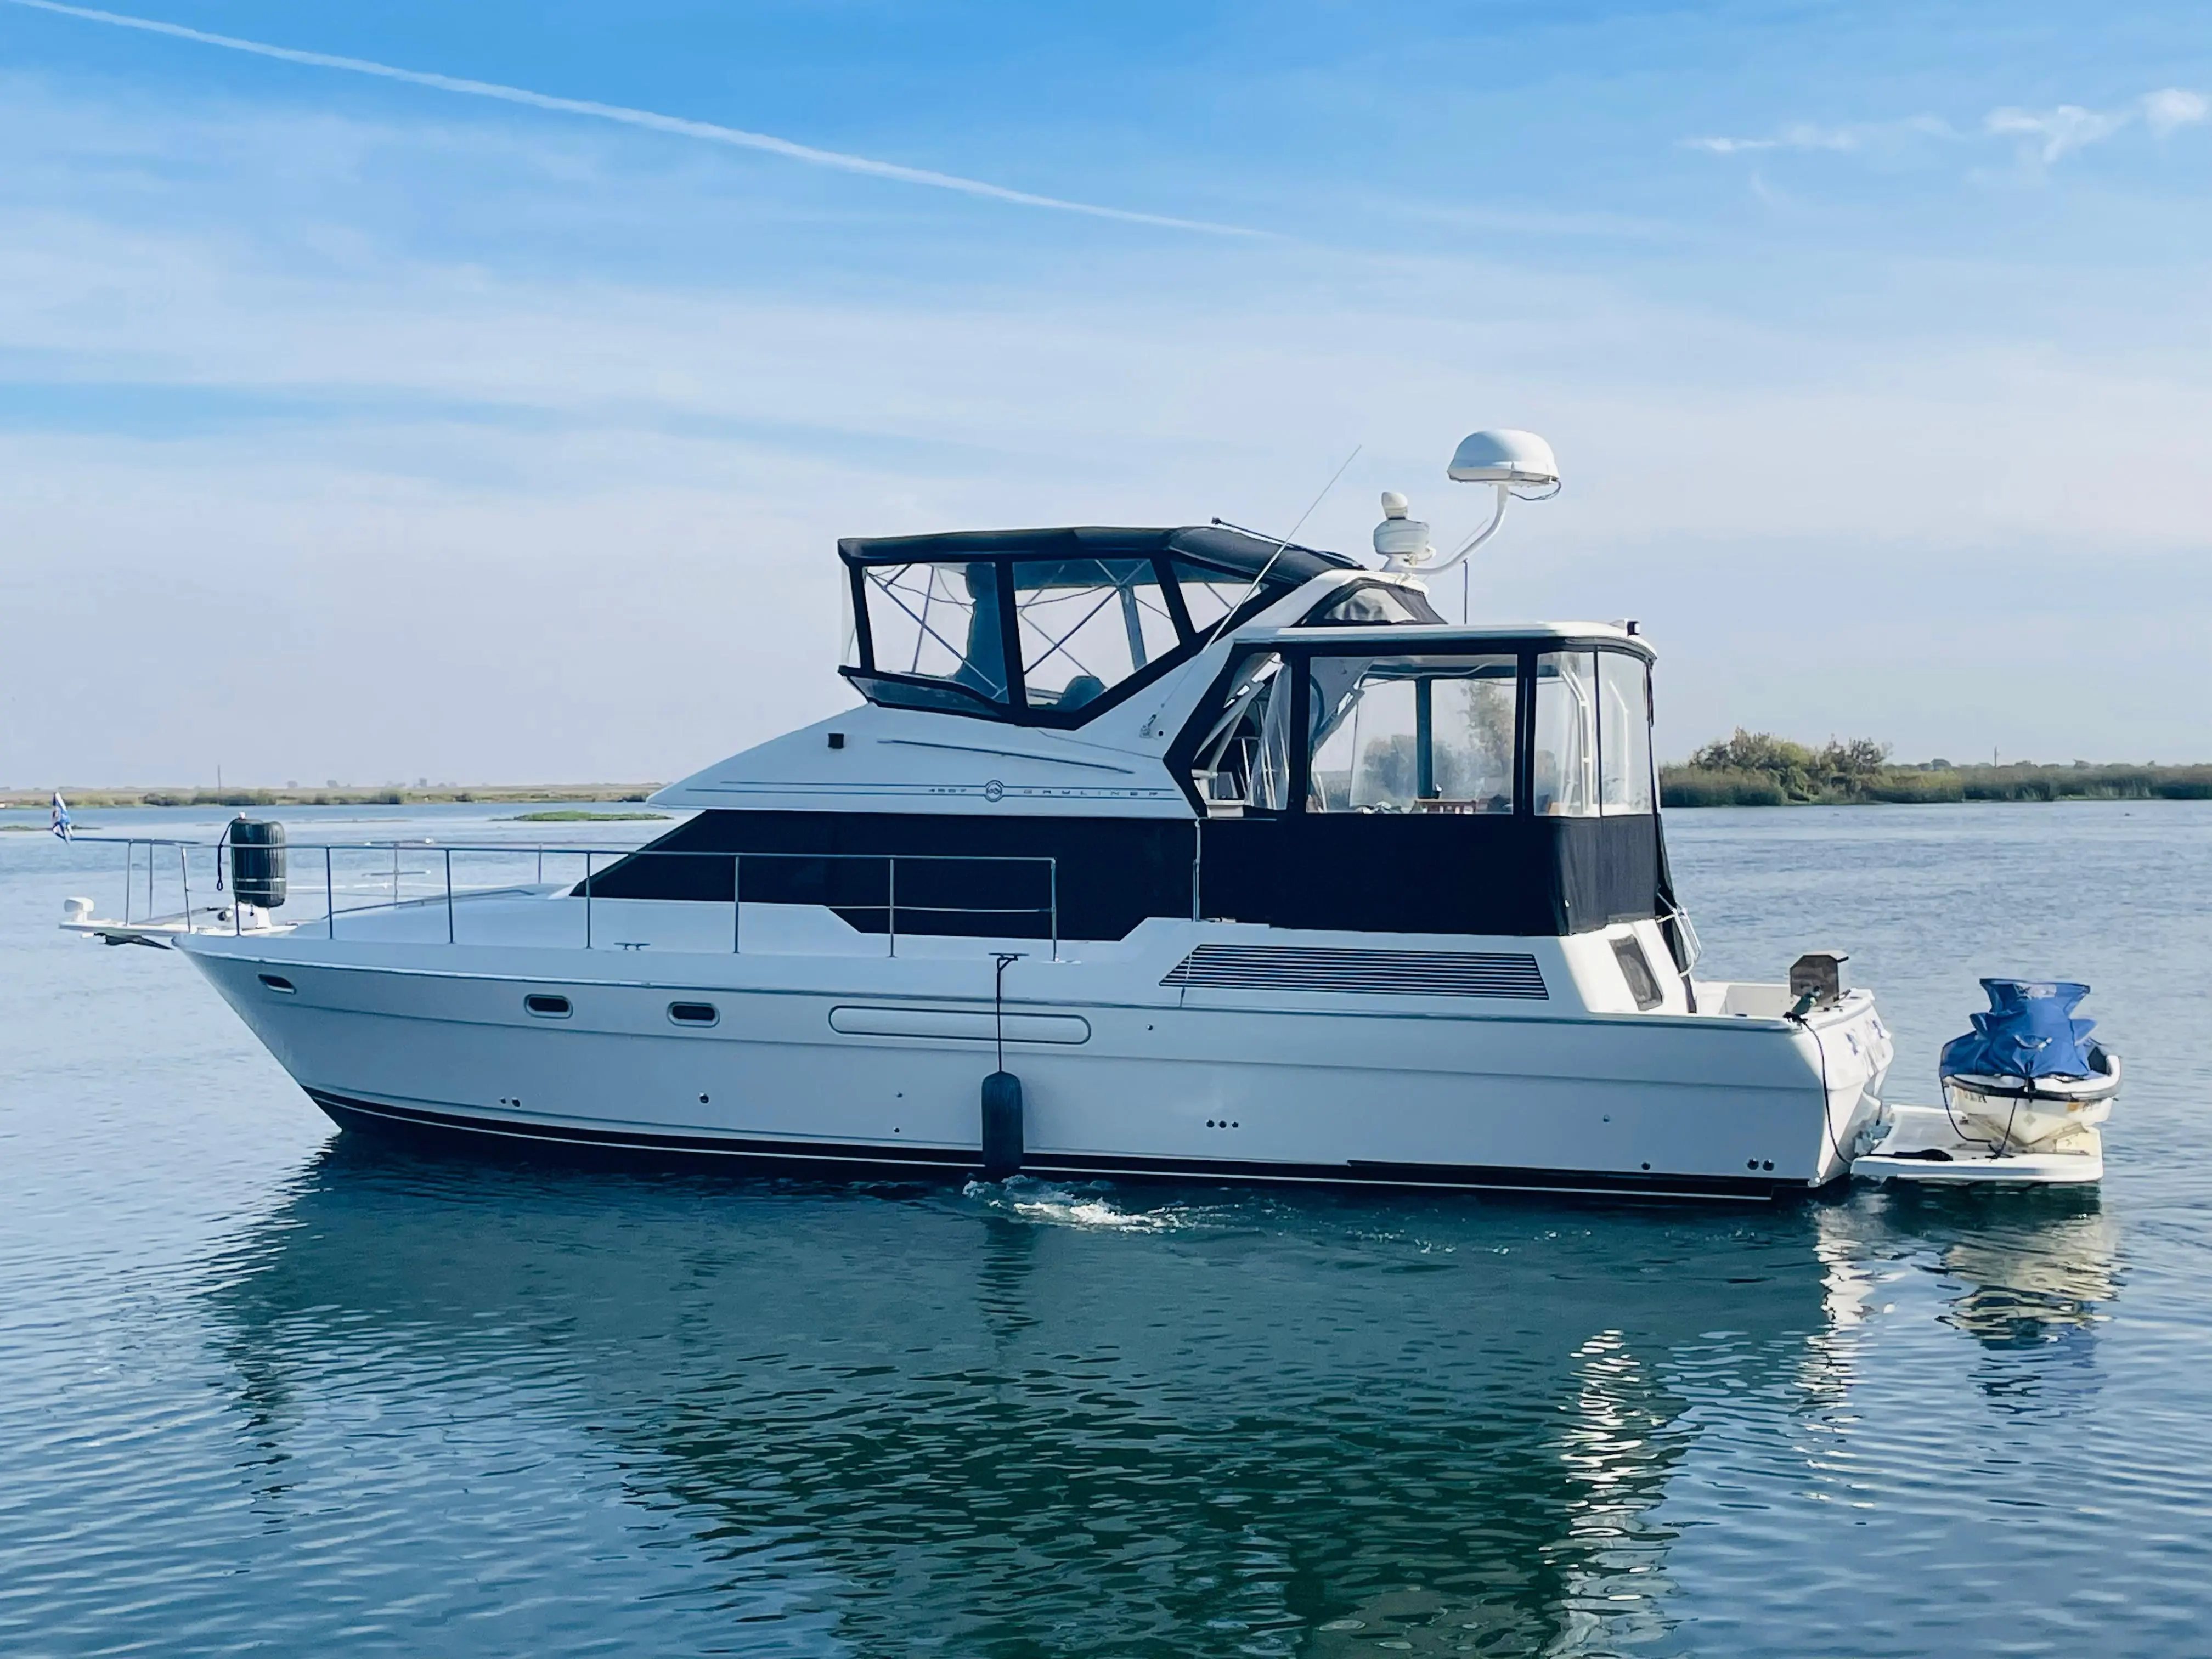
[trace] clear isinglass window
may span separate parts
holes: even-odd
[[[997,565],[979,561],[963,563],[919,562],[903,565],[861,568],[875,672],[939,679],[991,702],[1005,702],[1008,696]]]
[[[1069,713],[1080,708],[1176,649],[1182,642],[1172,611],[1151,560],[1075,559],[1013,562],[1012,583],[1025,697],[1029,708]]]
[[[1650,814],[1655,808],[1649,666],[1642,658],[1620,651],[1543,653],[1537,660],[1532,781],[1534,811],[1541,815],[1577,817]]]
[[[1649,665],[1643,659],[1618,651],[1598,653],[1599,751],[1601,780],[1601,811],[1607,815],[1648,814],[1655,811],[1655,799]]]
[[[1310,812],[1511,813],[1514,804],[1514,738],[1517,702],[1517,663],[1512,655],[1352,657],[1317,654],[1309,660],[1312,730],[1306,810]]]

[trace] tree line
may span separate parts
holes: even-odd
[[[1956,764],[1943,758],[1919,763],[1893,763],[1890,745],[1867,738],[1832,739],[1817,750],[1775,735],[1738,728],[1731,736],[1704,744],[1684,765],[1662,767],[1662,803],[1668,806],[1778,805],[1802,804],[1907,803],[1987,800],[2212,799],[2212,766],[2074,763],[2060,766],[2029,763]]]

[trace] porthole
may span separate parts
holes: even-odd
[[[273,992],[287,994],[295,994],[295,987],[289,980],[276,975],[264,973],[258,975],[261,983]]]
[[[569,1000],[562,995],[543,994],[530,994],[524,998],[526,1007],[532,1016],[551,1018],[565,1018],[570,1016],[572,1010]]]
[[[697,1026],[712,1026],[719,1022],[719,1013],[714,1006],[708,1003],[679,1001],[669,1005],[668,1014],[672,1022],[681,1024]]]

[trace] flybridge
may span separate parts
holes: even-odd
[[[1083,724],[1193,656],[1224,628],[1258,615],[1317,575],[1362,568],[1349,558],[1218,526],[1164,529],[1091,527],[963,532],[906,538],[841,540],[852,624],[843,673],[876,703],[1064,729]]]

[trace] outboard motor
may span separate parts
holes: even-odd
[[[228,826],[230,872],[234,902],[272,910],[284,904],[287,895],[286,831],[279,822],[251,820],[241,815]]]
[[[2073,1150],[2072,1142],[2108,1118],[2121,1083],[2120,1059],[2089,1036],[2094,1022],[2074,1018],[2072,1013],[2091,988],[2079,982],[1982,979],[1990,1010],[1972,1016],[1974,1030],[1946,1044],[1939,1064],[1946,1104],[1960,1134],[1989,1144],[1996,1153]]]

